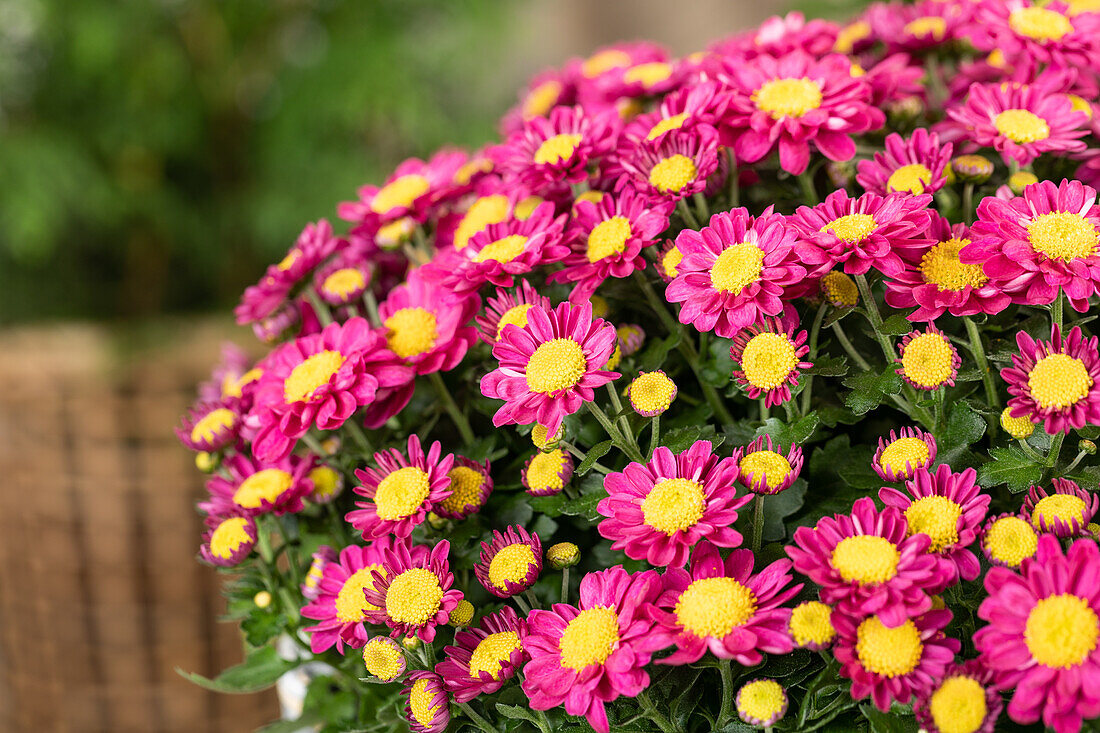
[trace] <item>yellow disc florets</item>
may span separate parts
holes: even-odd
[[[249,524],[248,519],[241,517],[231,517],[221,522],[214,530],[209,541],[210,553],[215,557],[227,560],[243,546],[253,542],[253,537],[248,532]]]
[[[952,239],[936,244],[923,256],[919,267],[925,283],[934,284],[940,292],[957,292],[969,287],[976,288],[981,287],[988,282],[988,278],[984,273],[981,265],[962,263],[959,257],[960,250],[971,243],[969,239]]]
[[[366,285],[366,280],[362,271],[357,268],[350,267],[336,270],[327,276],[321,286],[321,290],[328,296],[345,301],[357,294],[362,292]]]
[[[672,68],[670,64],[663,62],[649,62],[633,66],[624,73],[623,79],[627,84],[639,83],[646,89],[668,79],[672,73]]]
[[[801,647],[811,646],[816,647],[823,647],[831,643],[836,635],[836,631],[831,622],[831,608],[827,605],[818,601],[806,601],[796,606],[792,611],[789,626],[789,630],[794,641]]]
[[[579,672],[589,666],[595,664],[603,664],[617,647],[620,639],[619,631],[618,616],[614,608],[596,607],[582,611],[569,622],[562,635],[559,644],[561,665]]]
[[[1037,549],[1038,534],[1022,517],[1012,515],[999,518],[989,525],[983,539],[983,547],[992,559],[1009,567],[1018,567],[1023,559],[1032,557]]]
[[[632,233],[629,218],[618,215],[601,222],[594,227],[587,238],[586,255],[589,262],[594,263],[600,260],[623,253]]]
[[[1067,669],[1080,665],[1096,649],[1100,628],[1097,615],[1086,599],[1069,593],[1063,593],[1040,599],[1028,615],[1024,635],[1026,644],[1036,662],[1047,667]]]
[[[430,728],[435,720],[436,714],[442,704],[431,705],[437,690],[429,687],[430,678],[419,678],[413,684],[409,693],[409,708],[415,721],[426,729]]]
[[[932,331],[916,335],[905,344],[903,353],[900,361],[903,374],[911,383],[920,388],[929,390],[939,388],[952,379],[955,374],[957,353],[944,335],[938,332]]]
[[[808,78],[771,79],[752,93],[751,98],[757,108],[767,113],[776,120],[786,117],[801,117],[811,110],[819,108],[823,100],[822,88],[820,84]]]
[[[646,496],[641,505],[644,523],[657,530],[671,536],[676,532],[685,530],[695,525],[704,514],[706,503],[702,485],[687,478],[672,478],[659,480]]]
[[[533,159],[536,164],[556,164],[569,159],[573,156],[582,139],[581,134],[571,133],[562,133],[546,139],[535,152]]]
[[[1041,522],[1049,528],[1053,527],[1056,519],[1071,527],[1074,521],[1079,525],[1083,525],[1087,508],[1087,504],[1081,497],[1071,494],[1057,493],[1044,497],[1037,501],[1031,512],[1031,523],[1037,529],[1041,529]]]
[[[234,503],[241,507],[249,509],[259,509],[265,504],[275,504],[283,493],[289,490],[294,482],[293,477],[285,471],[279,469],[269,468],[259,471],[245,478],[235,491],[233,498]]]
[[[581,380],[587,368],[587,362],[581,345],[571,338],[557,338],[539,345],[529,359],[526,369],[526,384],[531,391],[549,395],[553,395],[573,387]]]
[[[318,388],[328,383],[345,362],[345,358],[339,351],[325,350],[309,357],[295,367],[284,381],[284,398],[287,403],[291,403],[309,400]]]
[[[757,450],[742,457],[739,463],[740,473],[754,491],[772,492],[786,480],[792,470],[792,466],[786,457],[772,450]]]
[[[561,569],[574,566],[580,561],[580,552],[579,548],[576,544],[569,542],[561,542],[553,545],[547,549],[546,554],[547,561],[556,569]]]
[[[382,479],[376,490],[374,501],[378,518],[385,520],[398,520],[415,514],[423,505],[430,493],[430,484],[429,475],[420,468],[409,466],[395,470]]]
[[[1031,397],[1043,408],[1065,409],[1075,404],[1086,397],[1092,389],[1093,380],[1082,360],[1060,353],[1054,353],[1040,358],[1028,374],[1028,386]]]
[[[628,389],[628,395],[632,406],[639,414],[650,416],[661,414],[669,408],[677,392],[676,384],[660,370],[641,374],[633,380]]]
[[[315,501],[324,502],[336,496],[341,490],[343,486],[343,478],[341,474],[327,465],[321,465],[311,470],[308,475],[313,484],[313,490],[310,496]]]
[[[471,236],[483,230],[491,224],[503,222],[507,219],[511,208],[508,198],[502,194],[493,194],[476,199],[461,220],[455,231],[453,242],[456,249],[460,251],[466,247]]]
[[[898,168],[887,178],[886,189],[890,192],[907,192],[917,195],[922,194],[932,179],[932,171],[922,164],[909,164]]]
[[[932,540],[928,552],[936,552],[955,545],[959,540],[957,532],[957,523],[962,514],[962,506],[943,496],[933,495],[923,497],[913,502],[905,511],[905,516],[909,526],[908,532],[909,536],[919,533],[927,534]]]
[[[509,263],[524,252],[528,239],[525,235],[512,234],[484,245],[473,258],[474,263],[483,263],[489,261],[493,261],[501,263]]]
[[[889,678],[907,675],[917,667],[923,654],[923,645],[919,631],[911,619],[899,626],[890,629],[882,623],[877,616],[871,616],[861,622],[857,630],[857,640],[856,649],[859,662],[866,671]]]
[[[776,722],[785,710],[788,703],[787,695],[782,686],[774,680],[768,679],[759,679],[745,684],[738,693],[736,699],[736,705],[739,715],[744,719],[772,723]]]
[[[528,464],[525,474],[527,485],[532,491],[559,491],[564,488],[564,482],[563,469],[568,461],[568,456],[565,450],[559,448],[548,451],[537,453]]]
[[[674,193],[678,192],[695,180],[698,173],[696,165],[691,158],[681,154],[675,154],[661,160],[651,169],[648,179],[650,184],[663,193]]]
[[[863,241],[873,232],[878,225],[872,215],[860,213],[855,213],[842,216],[823,226],[819,231],[824,232],[830,232],[840,239],[850,244],[854,244]]]
[[[841,539],[832,552],[831,563],[846,583],[854,581],[863,584],[886,582],[896,576],[900,553],[896,546],[885,538],[874,535],[858,535]]]
[[[733,578],[725,577],[714,577],[695,580],[682,592],[675,606],[675,614],[678,622],[685,630],[698,637],[725,638],[734,628],[744,625],[756,613],[756,598],[751,590]]]
[[[647,135],[647,140],[653,140],[666,132],[676,129],[680,129],[688,117],[688,113],[684,112],[676,115],[661,119],[652,127]]]
[[[439,503],[441,508],[454,514],[465,513],[471,507],[479,507],[482,501],[481,488],[484,482],[484,477],[482,473],[467,466],[459,465],[452,468],[448,475],[451,480],[451,494]]]
[[[395,622],[416,625],[427,623],[438,612],[443,595],[443,591],[438,577],[429,570],[422,568],[411,568],[394,577],[386,593],[385,600],[386,614]]]
[[[1034,7],[1018,7],[1009,14],[1009,26],[1016,33],[1041,43],[1060,40],[1066,35],[1073,32],[1074,28],[1071,21],[1064,14],[1046,8]]]
[[[760,390],[769,390],[780,386],[788,379],[799,363],[794,344],[786,334],[770,332],[762,332],[751,337],[743,350],[740,358],[742,371],[747,382]]]
[[[923,16],[915,19],[906,24],[903,28],[903,33],[918,38],[925,38],[930,37],[936,40],[940,40],[945,36],[947,23],[945,18],[940,16]]]
[[[976,733],[981,727],[988,713],[985,690],[979,682],[966,674],[947,678],[929,698],[929,711],[937,729],[942,733]]]
[[[213,441],[223,432],[231,429],[236,423],[237,417],[235,413],[226,408],[217,408],[210,411],[194,424],[190,434],[191,441],[198,443],[205,441]]]
[[[712,266],[710,274],[712,287],[719,292],[738,294],[747,286],[759,280],[763,269],[764,253],[756,244],[748,242],[728,246],[719,254]]]
[[[1002,412],[1000,418],[1000,425],[1011,437],[1020,440],[1028,438],[1034,431],[1035,426],[1028,417],[1012,417],[1011,412],[1011,408],[1007,407]]]
[[[1051,129],[1045,119],[1027,110],[1021,109],[1010,109],[998,113],[993,121],[994,126],[999,134],[1017,143],[1024,144],[1037,142],[1049,138]]]
[[[495,680],[499,679],[503,664],[510,660],[512,652],[522,648],[519,637],[515,632],[505,631],[490,634],[479,642],[471,655],[469,666],[470,678],[479,679],[481,673],[486,672]]]
[[[561,83],[555,80],[549,80],[537,86],[528,93],[522,104],[522,116],[527,119],[546,116],[557,103],[561,95],[563,88]]]
[[[921,438],[905,436],[897,439],[888,444],[883,450],[878,460],[880,468],[891,471],[898,478],[908,478],[918,468],[926,465],[930,456],[930,450],[928,444]]]
[[[832,270],[824,275],[820,280],[821,291],[825,299],[834,306],[839,308],[852,307],[858,304],[859,298],[858,288],[854,280],[842,271]]]
[[[402,358],[409,358],[429,351],[434,347],[437,337],[437,320],[434,313],[422,307],[401,308],[385,320],[384,325],[389,331],[387,341],[390,350]]]
[[[870,23],[864,20],[860,20],[849,24],[840,29],[834,45],[834,50],[839,53],[846,54],[851,54],[854,49],[855,44],[870,37],[872,30]]]
[[[534,446],[542,451],[548,450],[560,440],[562,436],[562,432],[561,428],[552,436],[548,435],[547,427],[537,424],[532,427],[530,437]]]
[[[467,599],[461,599],[449,615],[448,622],[455,627],[468,627],[472,620],[475,610],[474,606]]]
[[[1059,259],[1068,262],[1081,258],[1090,257],[1096,254],[1100,236],[1092,223],[1079,213],[1057,211],[1035,216],[1026,226],[1029,242],[1035,252],[1043,254],[1052,259]]]
[[[384,578],[385,572],[381,565],[369,564],[353,573],[344,583],[335,600],[336,618],[343,623],[358,623],[364,620],[367,611],[377,610],[377,607],[367,601],[364,593],[365,589],[375,589],[373,572],[378,571]]]
[[[406,665],[402,651],[392,640],[386,637],[376,637],[367,641],[363,648],[363,660],[367,672],[382,681],[392,681],[402,674],[406,670]]]
[[[660,266],[665,276],[670,279],[677,277],[678,273],[678,268],[683,258],[683,254],[677,246],[672,246],[665,252],[660,261]]]
[[[507,591],[507,583],[522,584],[526,582],[529,571],[537,562],[531,546],[525,543],[513,543],[502,548],[495,554],[489,564],[488,573],[489,580],[494,586],[503,591]]]
[[[419,198],[428,192],[430,185],[428,179],[420,175],[412,174],[402,176],[387,184],[378,191],[373,198],[370,205],[371,210],[377,214],[385,214],[393,209],[409,207]]]

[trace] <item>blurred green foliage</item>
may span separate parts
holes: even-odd
[[[427,154],[446,142],[476,147],[492,135],[496,118],[511,102],[520,79],[508,77],[507,50],[498,42],[507,22],[506,0],[0,0],[0,317],[4,322],[51,317],[112,317],[228,306],[261,269],[287,248],[306,221],[334,214],[334,203],[351,198],[359,184],[380,179],[403,157]]]

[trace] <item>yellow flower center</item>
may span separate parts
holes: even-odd
[[[290,250],[276,266],[276,269],[284,272],[290,269],[301,257],[301,252],[295,247]]]
[[[1075,404],[1088,395],[1093,385],[1093,380],[1083,362],[1066,354],[1054,353],[1040,358],[1028,375],[1028,385],[1031,396],[1043,408],[1065,409]]]
[[[467,507],[481,505],[481,494],[480,489],[483,482],[483,477],[481,473],[466,466],[455,466],[449,473],[451,494],[439,503],[444,510],[456,513],[464,511]]]
[[[580,612],[566,627],[559,642],[561,665],[579,672],[592,664],[603,664],[610,655],[617,647],[620,639],[617,613],[614,609],[603,607],[594,607]]]
[[[263,370],[258,368],[253,368],[246,372],[238,378],[234,379],[229,373],[223,380],[222,387],[222,393],[223,397],[241,397],[245,386],[259,379],[263,375]]]
[[[394,679],[405,669],[402,664],[403,656],[400,649],[391,644],[386,643],[388,637],[377,637],[366,642],[363,648],[363,658],[365,667],[368,673],[386,682]]]
[[[906,192],[918,195],[923,193],[926,186],[932,181],[932,171],[922,164],[909,164],[896,169],[889,177],[886,184],[887,190],[891,192]]]
[[[924,16],[916,19],[906,24],[903,29],[903,33],[918,38],[930,36],[937,40],[942,39],[946,32],[946,22],[945,18],[937,16]]]
[[[348,299],[351,295],[364,289],[366,284],[364,274],[357,268],[342,268],[328,275],[322,284],[321,289],[328,295],[344,300]]]
[[[1002,412],[1000,418],[1001,427],[1012,437],[1016,439],[1027,439],[1034,431],[1034,425],[1028,417],[1011,417],[1011,408],[1006,407]]]
[[[695,525],[704,514],[706,504],[702,485],[686,478],[672,478],[658,481],[644,499],[641,506],[645,524],[670,536],[676,532],[685,530]]]
[[[494,633],[489,635],[479,642],[472,653],[469,665],[469,673],[471,678],[478,679],[481,672],[486,672],[495,680],[499,679],[502,665],[509,660],[512,652],[523,647],[516,632],[507,631]]]
[[[577,210],[577,204],[584,201],[596,204],[603,200],[605,194],[600,191],[590,189],[582,192],[575,197],[571,210],[575,214]]]
[[[460,251],[467,246],[471,237],[475,234],[482,231],[492,224],[505,221],[509,215],[510,205],[507,197],[502,194],[494,194],[478,198],[473,202],[456,228],[453,241],[456,249]]]
[[[552,545],[546,552],[546,556],[548,560],[560,566],[568,564],[575,564],[579,559],[580,552],[579,548],[576,544],[569,542],[562,542]]]
[[[698,172],[693,160],[682,154],[675,154],[658,162],[652,169],[648,179],[650,184],[663,193],[678,192],[695,180]]]
[[[668,79],[672,73],[672,68],[668,63],[660,62],[648,62],[631,67],[624,74],[623,78],[626,83],[641,83],[645,89]]]
[[[647,140],[652,140],[669,131],[676,129],[680,129],[689,116],[688,113],[684,112],[667,118],[663,118],[656,123],[650,130],[646,137]]]
[[[495,554],[490,564],[488,573],[490,582],[500,590],[506,590],[506,581],[516,584],[520,584],[526,579],[530,566],[537,563],[532,549],[527,543],[514,543],[503,548]]]
[[[946,338],[938,333],[928,332],[919,335],[910,340],[905,347],[901,362],[903,373],[910,381],[923,388],[933,389],[939,387],[951,378],[954,371],[954,357],[955,353]]]
[[[594,227],[587,239],[587,258],[590,263],[594,263],[600,260],[623,252],[632,233],[630,222],[625,216],[615,216],[607,220],[603,221]]]
[[[412,515],[420,508],[428,497],[430,492],[430,486],[428,474],[420,468],[408,466],[396,470],[388,474],[378,485],[374,499],[378,517],[384,520],[398,520]]]
[[[274,504],[283,493],[290,489],[293,483],[293,477],[288,473],[279,469],[270,468],[259,471],[245,478],[238,487],[233,496],[234,503],[243,508],[254,509],[260,508],[264,502]]]
[[[683,591],[674,608],[678,623],[687,631],[699,637],[724,638],[735,628],[742,625],[752,618],[756,611],[756,599],[753,592],[733,578],[723,577],[715,577],[695,580]]]
[[[766,478],[766,489],[770,491],[782,484],[792,470],[791,466],[787,458],[776,452],[768,450],[759,450],[746,455],[740,460],[739,467],[742,474],[748,478],[750,484],[755,488],[759,488],[760,484]]]
[[[562,84],[555,80],[548,80],[531,90],[526,97],[522,105],[522,114],[525,118],[542,117],[547,115],[559,100],[562,90]]]
[[[933,495],[920,498],[912,503],[904,512],[909,526],[908,531],[909,536],[919,533],[927,534],[932,540],[928,552],[937,552],[958,543],[957,524],[962,514],[962,507],[957,503],[943,496]]]
[[[758,679],[750,682],[743,686],[736,697],[736,705],[739,713],[752,719],[766,721],[771,720],[782,711],[787,700],[785,692],[779,683],[771,679]]]
[[[870,36],[872,30],[868,21],[857,21],[842,28],[838,34],[837,39],[834,46],[834,50],[843,54],[849,54],[854,50],[854,45]]]
[[[591,56],[582,63],[581,70],[584,77],[593,78],[613,69],[629,66],[633,60],[626,52],[616,49],[606,49]]]
[[[475,174],[480,173],[486,173],[494,169],[491,159],[480,157],[469,161],[460,167],[456,172],[453,179],[455,183],[463,186],[469,184]]]
[[[1037,549],[1038,534],[1025,520],[1017,516],[1008,516],[997,520],[988,528],[984,538],[985,547],[992,557],[1010,567],[1018,567],[1023,559],[1033,556]]]
[[[547,452],[541,452],[535,455],[527,468],[526,476],[529,487],[534,490],[561,490],[564,486],[562,474],[562,469],[568,457],[563,449],[555,449]]]
[[[516,204],[513,213],[516,219],[522,221],[528,220],[537,207],[545,201],[542,197],[536,196],[530,196],[523,199]]]
[[[858,302],[859,296],[857,287],[854,281],[842,271],[834,270],[825,274],[821,280],[821,288],[827,300],[836,307],[854,307]]]
[[[553,136],[545,140],[534,153],[534,163],[539,164],[555,164],[567,160],[572,157],[583,137],[576,133],[561,133]]]
[[[405,208],[429,191],[430,186],[429,181],[421,175],[413,174],[399,177],[379,190],[371,201],[370,208],[375,214],[384,214],[396,208]]]
[[[858,535],[842,539],[833,550],[831,563],[846,583],[854,581],[863,584],[887,582],[896,576],[900,553],[895,545],[885,538],[873,535]]]
[[[451,625],[462,627],[468,626],[472,620],[474,613],[474,606],[467,599],[462,599],[450,613],[448,620]]]
[[[661,261],[661,266],[666,277],[671,278],[675,278],[678,274],[678,267],[683,259],[683,254],[677,247],[673,246],[665,253]]]
[[[1050,135],[1050,129],[1048,123],[1042,118],[1027,110],[1021,109],[1008,109],[997,114],[993,121],[995,127],[998,133],[1018,143],[1031,143],[1047,139]]]
[[[888,444],[882,452],[879,458],[879,465],[884,469],[888,469],[900,477],[909,477],[911,470],[927,464],[930,454],[929,447],[924,440],[914,437],[902,437]]]
[[[789,78],[770,80],[754,91],[751,98],[757,108],[769,114],[776,120],[786,117],[801,117],[811,110],[819,108],[823,98],[821,86],[816,82],[805,77],[798,79]]]
[[[1067,4],[1070,14],[1076,14],[1084,12],[1100,12],[1100,0],[1068,0]]]
[[[340,488],[341,475],[329,466],[318,466],[310,471],[308,475],[314,486],[312,496],[319,499],[326,499],[332,496]]]
[[[995,49],[990,52],[985,61],[991,66],[995,68],[1003,69],[1006,65],[1005,55],[1002,49]]]
[[[431,703],[435,695],[435,690],[428,690],[429,678],[416,679],[411,688],[409,695],[409,706],[413,717],[422,727],[429,728],[432,724],[441,704],[433,705]]]
[[[1052,259],[1060,258],[1068,262],[1078,258],[1093,256],[1096,252],[1099,236],[1094,226],[1082,215],[1070,212],[1054,212],[1038,215],[1027,224],[1029,242],[1034,250]]]
[[[986,692],[979,682],[968,676],[957,676],[946,679],[931,696],[929,702],[929,710],[937,729],[942,733],[975,733],[979,730],[987,715]]]
[[[796,606],[792,611],[789,627],[792,637],[799,646],[805,646],[812,644],[819,646],[823,646],[831,642],[836,635],[836,631],[831,622],[831,608],[827,605],[818,601],[807,601]]]
[[[214,440],[220,432],[231,429],[236,421],[236,415],[231,410],[224,408],[218,408],[209,412],[194,425],[189,436],[193,442]]]
[[[377,564],[369,564],[353,573],[345,582],[337,596],[335,603],[337,619],[344,623],[355,623],[363,621],[367,612],[378,608],[367,601],[365,596],[364,589],[375,589],[373,571],[378,570],[384,578],[386,574],[384,568]]]
[[[393,221],[380,227],[376,235],[376,242],[384,249],[395,249],[410,238],[417,225],[412,218],[406,216]]]
[[[494,261],[502,263],[508,263],[523,253],[528,239],[525,235],[512,234],[487,244],[472,258],[475,263],[482,263],[488,261]]]
[[[1089,101],[1078,95],[1074,94],[1065,94],[1070,102],[1073,110],[1085,113],[1088,119],[1091,120],[1093,115],[1092,106]],[[1027,172],[1021,171],[1016,173],[1026,173],[1036,180],[1028,180],[1028,184],[1037,182],[1037,177]],[[1011,184],[1011,176],[1010,178],[1010,186]]]
[[[499,341],[506,325],[514,325],[520,328],[526,328],[528,321],[528,311],[533,307],[532,304],[521,304],[509,308],[501,317],[499,321],[496,336],[497,340]]]
[[[308,401],[316,390],[327,383],[339,370],[345,361],[345,357],[338,351],[325,350],[311,356],[296,366],[284,380],[284,398],[287,403]]]
[[[551,441],[545,426],[536,424],[532,428],[530,436],[533,444],[541,450],[547,448]]]
[[[935,285],[940,292],[958,292],[968,287],[979,288],[988,282],[980,264],[969,264],[961,263],[959,253],[962,248],[970,244],[970,240],[953,238],[937,244],[923,255],[920,266],[921,273],[925,282]]]
[[[857,630],[856,652],[861,664],[867,671],[889,678],[907,675],[916,668],[924,651],[919,631],[911,619],[896,628],[888,628],[874,615],[861,622]]]
[[[222,559],[228,559],[242,546],[251,542],[251,538],[247,531],[248,520],[241,517],[232,517],[221,522],[212,533],[209,545],[211,554]]]
[[[1059,40],[1074,30],[1072,22],[1064,15],[1055,11],[1039,7],[1021,7],[1012,11],[1009,16],[1009,24],[1012,30],[1018,34],[1042,43]]]
[[[390,350],[403,359],[430,351],[434,346],[438,335],[435,313],[420,307],[401,308],[385,320],[384,325],[388,330],[387,341]]]
[[[676,389],[675,383],[663,373],[657,372],[648,372],[637,377],[631,384],[629,388],[629,398],[633,407],[642,413],[662,412],[668,409]]]
[[[785,334],[763,332],[752,337],[745,346],[741,359],[741,367],[747,381],[753,386],[762,390],[772,389],[784,383],[788,378],[791,372],[797,368],[798,362],[794,345]]]
[[[711,268],[710,276],[712,285],[716,291],[738,294],[746,286],[759,280],[763,266],[764,252],[755,244],[746,242],[729,246],[719,254]]]
[[[1036,529],[1040,529],[1040,519],[1044,521],[1048,527],[1053,525],[1056,518],[1069,525],[1075,520],[1080,524],[1084,524],[1084,517],[1087,507],[1086,502],[1077,495],[1056,493],[1041,499],[1036,503],[1031,514],[1032,524]]]
[[[537,346],[526,367],[526,382],[529,389],[542,394],[552,395],[571,388],[581,380],[587,368],[587,362],[581,346],[572,338],[557,338]]]
[[[821,232],[829,231],[840,239],[850,244],[861,242],[871,234],[878,224],[870,214],[855,213],[842,216],[822,227]]]
[[[412,568],[397,575],[390,584],[385,597],[386,613],[395,622],[416,625],[424,624],[438,612],[443,593],[438,577],[429,570],[422,568]]]
[[[1028,615],[1024,635],[1026,644],[1035,661],[1047,667],[1068,669],[1079,665],[1095,650],[1100,632],[1097,615],[1084,598],[1068,593],[1063,593],[1040,599]]]

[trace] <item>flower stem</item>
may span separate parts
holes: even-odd
[[[676,730],[665,716],[660,713],[646,691],[642,690],[636,698],[642,706],[645,715],[664,733],[676,733]]]
[[[348,429],[352,436],[355,440],[365,452],[365,457],[369,458],[374,452],[372,445],[362,428],[355,422],[354,415],[341,426]]]
[[[1051,308],[1051,313],[1052,325],[1057,327],[1061,331],[1063,324],[1063,309],[1064,311],[1062,292],[1060,288]]]
[[[1046,458],[1033,449],[1026,441],[1027,440],[1019,439],[1017,441],[1023,451],[1033,460],[1037,463],[1045,465]]]
[[[534,710],[535,713],[538,719],[537,724],[541,733],[552,733],[553,730],[549,719],[544,711],[540,710]]]
[[[754,502],[754,506],[752,546],[752,552],[757,553],[761,546],[762,542],[764,519],[764,506],[765,494],[757,494]]]
[[[461,436],[464,444],[471,445],[474,441],[474,436],[468,420],[458,407],[438,372],[431,372],[428,376],[444,407]]]
[[[770,417],[770,411],[766,403],[765,398],[760,398],[759,403],[760,414],[760,418],[762,422],[767,422]]]
[[[525,601],[520,595],[517,594],[512,596],[512,600],[514,600],[521,609],[525,615],[529,614],[531,610],[529,606]]]
[[[985,352],[980,333],[976,323],[969,317],[962,317],[969,339],[971,353],[980,371],[988,404],[991,408],[998,410],[1000,406],[995,383]],[[987,415],[987,421],[990,439],[996,434],[998,422],[995,416]]]
[[[720,659],[718,667],[721,676],[722,688],[721,706],[715,729],[721,730],[727,725],[731,717],[734,698],[733,683],[733,677],[731,667],[731,661],[728,659]]]
[[[660,432],[660,415],[658,414],[651,419],[651,435],[649,455],[651,459],[655,449],[659,446]]]
[[[815,205],[820,202],[815,187],[813,180],[813,175],[812,171],[808,170],[798,175],[798,179],[803,195],[805,199],[804,203],[809,206]]]
[[[969,227],[973,222],[973,217],[974,213],[973,202],[974,182],[967,182],[964,186],[962,198],[962,206],[965,222]]]
[[[1052,436],[1050,448],[1045,463],[1047,467],[1052,467],[1056,465],[1065,436],[1065,432],[1060,432]]]
[[[524,594],[529,604],[532,609],[539,607],[539,604],[534,594],[532,589],[529,588]]]
[[[368,315],[368,319],[372,326],[379,328],[382,324],[379,314],[377,302],[373,292],[368,288],[364,291],[363,300],[366,307],[366,311]]]
[[[468,703],[456,703],[478,728],[489,733],[498,733],[496,729],[484,718],[475,712]]]
[[[589,411],[600,423],[611,440],[615,444],[633,461],[640,463],[645,463],[644,459],[641,455],[636,443],[632,440],[629,441],[621,435],[618,429],[611,421],[604,411],[593,402],[586,402],[585,404]]]
[[[710,219],[709,207],[708,206],[705,198],[701,192],[698,192],[693,195],[693,199],[698,216],[708,220]]]
[[[823,302],[817,312],[811,330],[809,344],[809,352],[807,358],[808,361],[813,362],[816,358],[820,332],[826,309],[828,304]],[[813,387],[814,376],[810,373],[806,378],[805,386],[803,390],[801,402],[800,414],[805,415],[809,410],[811,403],[811,398]]]
[[[1080,462],[1087,454],[1085,451],[1079,451],[1078,455],[1074,459],[1066,468],[1063,472],[1063,474],[1068,474],[1076,468]]]
[[[731,209],[736,208],[740,206],[740,198],[738,169],[735,155],[731,149],[727,147],[727,153],[729,161],[729,171],[727,180],[729,195],[729,204]]]
[[[700,229],[700,225],[696,218],[688,206],[685,199],[680,199],[677,204],[677,210],[685,224],[691,228],[696,230]]]
[[[333,317],[328,307],[320,298],[316,292],[312,287],[308,287],[305,291],[308,299],[323,327],[333,323]]]
[[[617,424],[624,438],[631,442],[637,448],[640,455],[640,448],[637,443],[626,414],[622,414],[623,410],[623,405],[613,383],[609,382],[606,386],[610,396],[615,413],[620,416],[617,419]]]
[[[839,321],[832,323],[831,327],[842,347],[850,358],[864,371],[869,371],[871,367],[869,363],[862,357],[854,347],[848,338],[840,325]]]

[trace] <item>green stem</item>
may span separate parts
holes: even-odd
[[[767,406],[765,398],[760,398],[759,403],[760,414],[760,418],[762,422],[766,422],[770,417],[770,411]]]
[[[814,320],[811,330],[809,342],[809,352],[806,359],[812,363],[816,360],[820,332],[826,309],[828,304],[823,302],[819,307]],[[809,411],[811,404],[811,398],[813,387],[814,375],[810,374],[806,376],[805,386],[802,394],[800,414],[804,415]]]
[[[693,195],[693,199],[698,215],[704,219],[709,220],[710,218],[709,208],[705,198],[701,192],[698,192]]]
[[[361,427],[355,421],[355,417],[353,416],[344,423],[342,427],[347,428],[349,432],[365,453],[364,457],[368,458],[373,455],[374,451],[370,441]]]
[[[275,525],[281,537],[287,558],[291,579],[295,587],[301,584],[301,573],[299,565],[299,559],[296,552],[291,552],[296,548],[296,544],[291,542],[288,536],[285,528],[280,518],[273,515],[268,515],[267,521]]]
[[[617,425],[624,438],[631,442],[638,450],[639,455],[641,452],[632,430],[627,416],[623,412],[623,405],[613,383],[609,383],[606,385],[615,413],[620,416],[617,419]]]
[[[962,200],[962,205],[965,222],[969,227],[973,222],[974,209],[973,206],[973,194],[975,186],[973,182],[968,182],[964,184]]]
[[[568,604],[569,590],[569,584],[570,568],[565,566],[562,571],[562,579],[560,599],[560,603],[564,604]]]
[[[1056,465],[1066,433],[1060,432],[1052,436],[1050,449],[1049,449],[1045,463],[1046,467],[1052,467]]]
[[[534,710],[535,713],[538,719],[537,724],[541,733],[552,733],[552,726],[545,712],[541,710]]]
[[[1063,474],[1069,474],[1077,467],[1080,462],[1087,454],[1085,451],[1079,451],[1078,455],[1075,458],[1066,468],[1063,472]]]
[[[445,409],[458,430],[465,445],[471,445],[475,439],[468,420],[458,407],[439,373],[431,372],[428,376]]]
[[[660,415],[659,414],[651,418],[651,430],[649,455],[651,458],[655,450],[659,446],[660,432]]]
[[[586,454],[572,444],[565,441],[560,441],[559,445],[567,450],[571,454],[579,460],[582,461],[586,458]],[[610,473],[612,471],[598,462],[594,462],[591,467],[592,469],[604,474]]]
[[[524,595],[529,604],[532,609],[539,608],[540,606],[536,596],[534,594],[533,589],[530,588],[525,591]]]
[[[816,205],[819,201],[818,195],[813,180],[813,173],[809,170],[807,170],[797,176],[802,192],[805,199],[804,203],[809,206]]]
[[[529,614],[531,610],[529,606],[521,596],[517,594],[512,596],[512,600],[514,600],[521,609],[525,615]]]
[[[1047,458],[1036,451],[1024,439],[1016,439],[1021,448],[1032,460],[1041,465],[1045,465]]]
[[[327,455],[320,443],[314,436],[309,433],[306,433],[301,436],[300,440],[314,453],[319,457],[323,457]]]
[[[305,292],[322,326],[326,326],[333,323],[333,318],[327,305],[320,298],[316,292],[312,287],[308,287]]]
[[[757,494],[754,501],[754,510],[752,530],[753,530],[752,543],[752,552],[757,553],[761,546],[762,542],[764,519],[764,506],[765,494]]]
[[[989,365],[979,330],[976,323],[969,317],[962,317],[969,339],[970,351],[980,371],[988,404],[993,410],[999,410],[1000,406],[998,395],[992,372]],[[987,422],[990,438],[995,436],[998,425],[998,421],[995,415],[987,415]]]
[[[641,705],[646,716],[664,733],[676,733],[676,729],[672,725],[665,716],[660,713],[646,691],[644,690],[638,694],[637,699]]]
[[[1064,308],[1061,288],[1058,293],[1051,307],[1051,313],[1052,325],[1057,327],[1061,331],[1063,324],[1063,312]]]
[[[633,440],[629,441],[621,435],[618,429],[611,421],[604,411],[593,402],[586,402],[585,404],[588,409],[602,426],[614,444],[615,444],[633,461],[640,463],[645,462],[636,444]]]
[[[740,207],[739,177],[736,158],[732,150],[727,147],[727,154],[729,162],[728,185],[730,209]]]
[[[497,729],[492,726],[487,720],[474,711],[468,703],[456,703],[478,728],[489,733],[498,733]]]
[[[839,320],[830,325],[835,335],[848,356],[864,371],[869,371],[871,367],[869,363],[859,354],[850,341],[840,325]]]
[[[718,667],[721,676],[722,688],[721,706],[715,729],[721,730],[728,724],[732,715],[732,709],[734,700],[733,679],[730,659],[720,659]]]
[[[363,298],[370,323],[375,327],[379,327],[382,325],[379,314],[377,301],[371,289],[367,288],[364,293]]]
[[[680,199],[677,204],[677,210],[685,224],[690,228],[698,230],[701,226],[688,206],[685,199]]]

